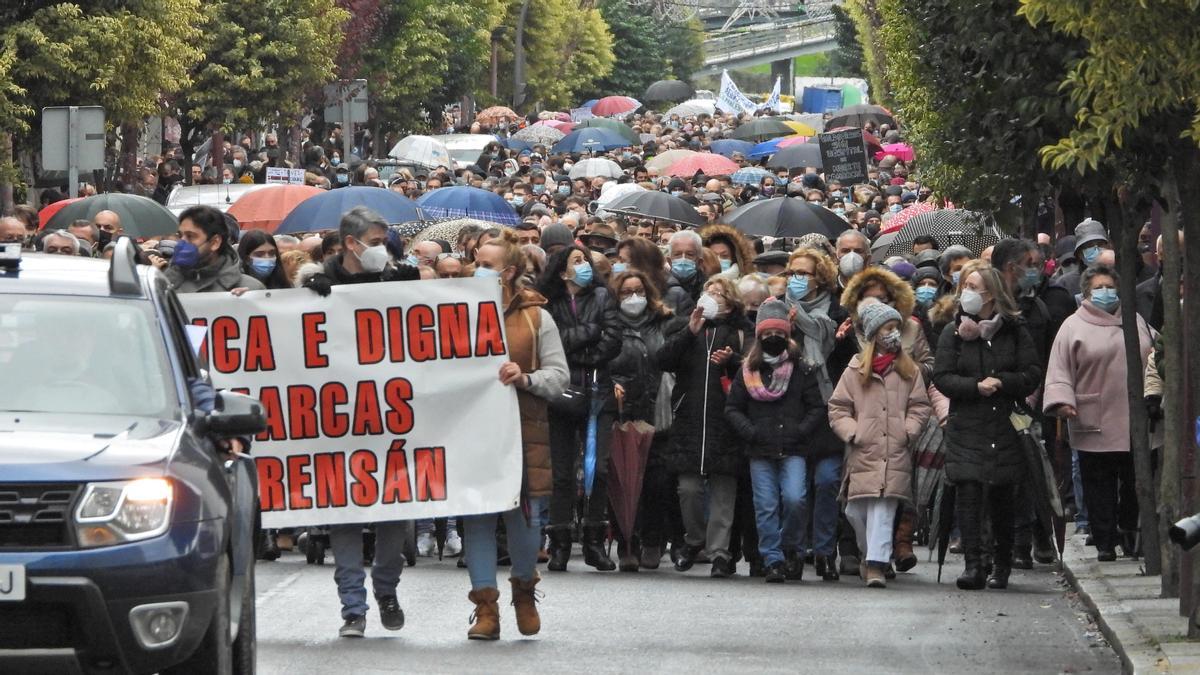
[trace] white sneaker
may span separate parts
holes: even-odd
[[[421,533],[417,539],[417,554],[421,557],[431,557],[435,555],[436,551],[436,542],[433,533]]]
[[[447,534],[443,554],[446,557],[456,557],[462,554],[462,542],[458,533],[454,530],[449,530]]]

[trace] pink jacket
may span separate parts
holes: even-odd
[[[1129,451],[1129,414],[1126,378],[1126,359],[1120,309],[1112,315],[1095,307],[1090,300],[1085,300],[1078,310],[1062,324],[1052,347],[1045,384],[1043,409],[1048,414],[1058,405],[1072,405],[1077,411],[1079,416],[1068,420],[1071,447],[1081,451],[1098,452]],[[1142,318],[1137,317],[1143,371],[1154,340],[1153,332]]]

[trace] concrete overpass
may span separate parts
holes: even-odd
[[[782,76],[784,84],[784,93],[790,93],[792,82],[791,60],[798,56],[828,51],[836,48],[836,25],[830,7],[834,2],[808,3],[804,14],[796,18],[789,18],[779,13],[766,13],[761,10],[764,4],[761,0],[749,0],[757,11],[749,12],[743,11],[737,16],[739,5],[744,10],[745,0],[741,3],[732,2],[725,22],[742,23],[742,27],[708,32],[704,44],[705,64],[695,75],[711,75],[726,69],[745,68],[768,63],[772,64],[772,74]],[[718,9],[708,9],[700,15],[708,23],[721,18]]]

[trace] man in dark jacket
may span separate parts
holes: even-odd
[[[152,263],[163,271],[177,293],[204,292],[227,292],[235,289],[260,290],[265,288],[258,279],[242,273],[240,260],[230,241],[229,230],[224,217],[217,209],[207,206],[193,206],[181,213],[179,225],[180,239],[169,262],[164,258],[148,253]]]
[[[377,282],[397,278],[397,271],[393,268],[386,247],[389,225],[382,217],[363,206],[352,208],[340,221],[338,235],[342,245],[342,252],[326,261],[324,273],[315,275],[305,283],[306,287],[323,296],[328,296],[332,285]],[[343,625],[339,631],[340,637],[363,637],[366,624],[367,603],[363,565],[363,523],[331,526],[330,537],[336,564],[335,577],[342,606]],[[373,591],[380,610],[381,623],[387,630],[401,630],[405,619],[397,598],[397,588],[406,560],[403,553],[404,545],[414,537],[411,521],[375,522],[375,556],[371,570]]]
[[[691,314],[706,282],[706,278],[698,265],[702,254],[703,242],[699,234],[691,230],[682,230],[673,234],[669,239],[667,259],[671,267],[667,290],[664,296],[664,303],[675,311],[675,316],[686,317]]]

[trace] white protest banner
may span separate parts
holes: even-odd
[[[772,90],[766,102],[759,107],[760,110],[769,110],[777,113],[782,112],[781,97],[781,78],[777,76]]]
[[[266,174],[265,183],[272,184],[296,184],[303,185],[305,171],[301,168],[273,167],[267,167]]]
[[[743,94],[726,71],[723,71],[720,88],[717,99],[717,107],[725,112],[742,113],[753,113],[756,109],[755,104]]]
[[[505,511],[517,506],[522,478],[522,450],[516,393],[499,382],[498,372],[507,359],[499,285],[478,278],[334,286],[328,298],[307,289],[247,292],[241,298],[222,293],[179,295],[193,324],[207,326],[209,333],[201,352],[216,387],[242,391],[260,399],[268,415],[268,429],[254,440],[251,452],[257,464],[264,526],[270,528],[452,516]]]

